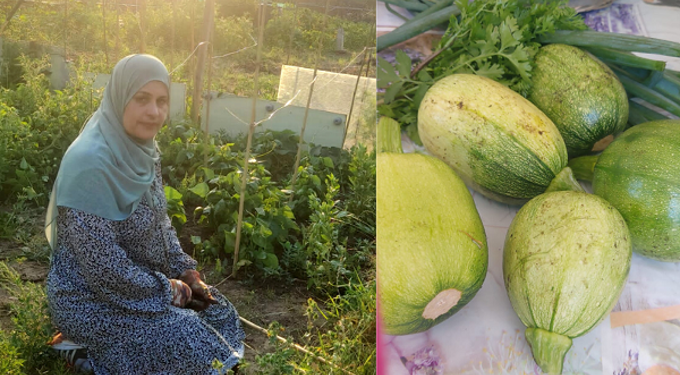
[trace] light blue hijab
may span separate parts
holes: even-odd
[[[50,199],[46,217],[46,235],[52,249],[56,244],[56,228],[57,206],[69,207],[112,220],[123,220],[130,216],[150,187],[155,175],[154,164],[159,158],[154,139],[141,143],[128,135],[123,126],[123,116],[126,105],[141,87],[152,81],[159,81],[170,87],[168,71],[160,60],[150,55],[139,54],[125,57],[116,64],[110,80],[105,88],[102,101],[98,109],[89,120],[80,134],[69,147],[62,160]]]

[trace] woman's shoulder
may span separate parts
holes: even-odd
[[[76,139],[66,152],[62,160],[62,165],[73,166],[77,166],[79,170],[83,171],[92,170],[98,170],[99,168],[113,160],[112,153],[110,149],[97,143],[87,144],[80,139]]]

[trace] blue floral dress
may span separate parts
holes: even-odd
[[[47,280],[47,295],[53,323],[66,338],[86,347],[95,374],[108,375],[145,375],[156,374],[171,375],[216,374],[211,365],[216,358],[228,368],[233,367],[243,355],[245,334],[241,328],[237,311],[229,301],[212,286],[211,293],[220,302],[201,312],[171,306],[170,278],[177,278],[184,270],[196,268],[196,261],[183,252],[166,212],[167,206],[160,171],[160,163],[156,163],[155,179],[151,187],[151,194],[144,197],[132,215],[123,221],[109,220],[71,208],[58,207],[58,246],[52,256],[51,268]]]

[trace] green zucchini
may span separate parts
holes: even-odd
[[[469,302],[481,287],[486,275],[488,263],[488,251],[486,237],[482,223],[469,190],[453,170],[440,160],[427,155],[412,153],[401,153],[399,126],[393,119],[381,118],[378,127],[378,150],[388,151],[377,153],[377,235],[377,293],[384,330],[389,335],[404,335],[423,331],[445,320]]]
[[[589,153],[597,142],[608,135],[623,131],[627,123],[629,107],[625,89],[609,67],[590,54],[576,47],[560,44],[551,44],[541,48],[535,57],[536,67],[532,73],[532,87],[527,97],[532,102],[552,120],[562,134],[570,158]]]
[[[562,191],[543,194],[531,200],[519,210],[506,235],[503,253],[503,274],[505,286],[513,308],[526,328],[525,336],[531,347],[535,360],[544,372],[551,374],[561,374],[564,357],[571,346],[572,338],[583,335],[605,318],[617,301],[629,272],[632,252],[629,232],[623,218],[613,206],[598,196],[581,192]]]
[[[525,98],[500,83],[481,76],[466,74],[454,74],[438,81],[426,93],[419,108],[418,117],[418,133],[428,152],[443,160],[456,171],[465,183],[489,198],[508,204],[521,204],[551,188],[558,189],[566,184],[568,189],[581,189],[568,168],[566,147],[558,130],[550,119]]]
[[[627,130],[606,148],[598,158],[574,158],[569,164],[579,171],[579,176],[583,179],[592,179],[593,192],[605,199],[617,208],[628,224],[632,238],[633,250],[641,255],[661,261],[676,262],[680,261],[680,169],[677,162],[680,155],[680,120],[658,120],[637,125]]]

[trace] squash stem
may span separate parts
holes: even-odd
[[[569,337],[544,330],[540,328],[527,328],[525,332],[525,336],[531,347],[534,358],[539,367],[546,373],[552,375],[557,375],[562,374],[563,361],[566,354],[572,345],[572,341]]]
[[[378,152],[403,153],[401,141],[401,130],[398,122],[388,117],[381,117],[378,124],[377,135],[377,148]]]
[[[571,169],[567,166],[561,171],[557,175],[551,182],[545,192],[566,191],[570,191],[585,192],[585,191],[576,179]]]
[[[599,158],[599,155],[588,155],[575,158],[570,160],[568,164],[568,168],[571,168],[575,177],[580,180],[591,181],[593,180],[594,168]]]

